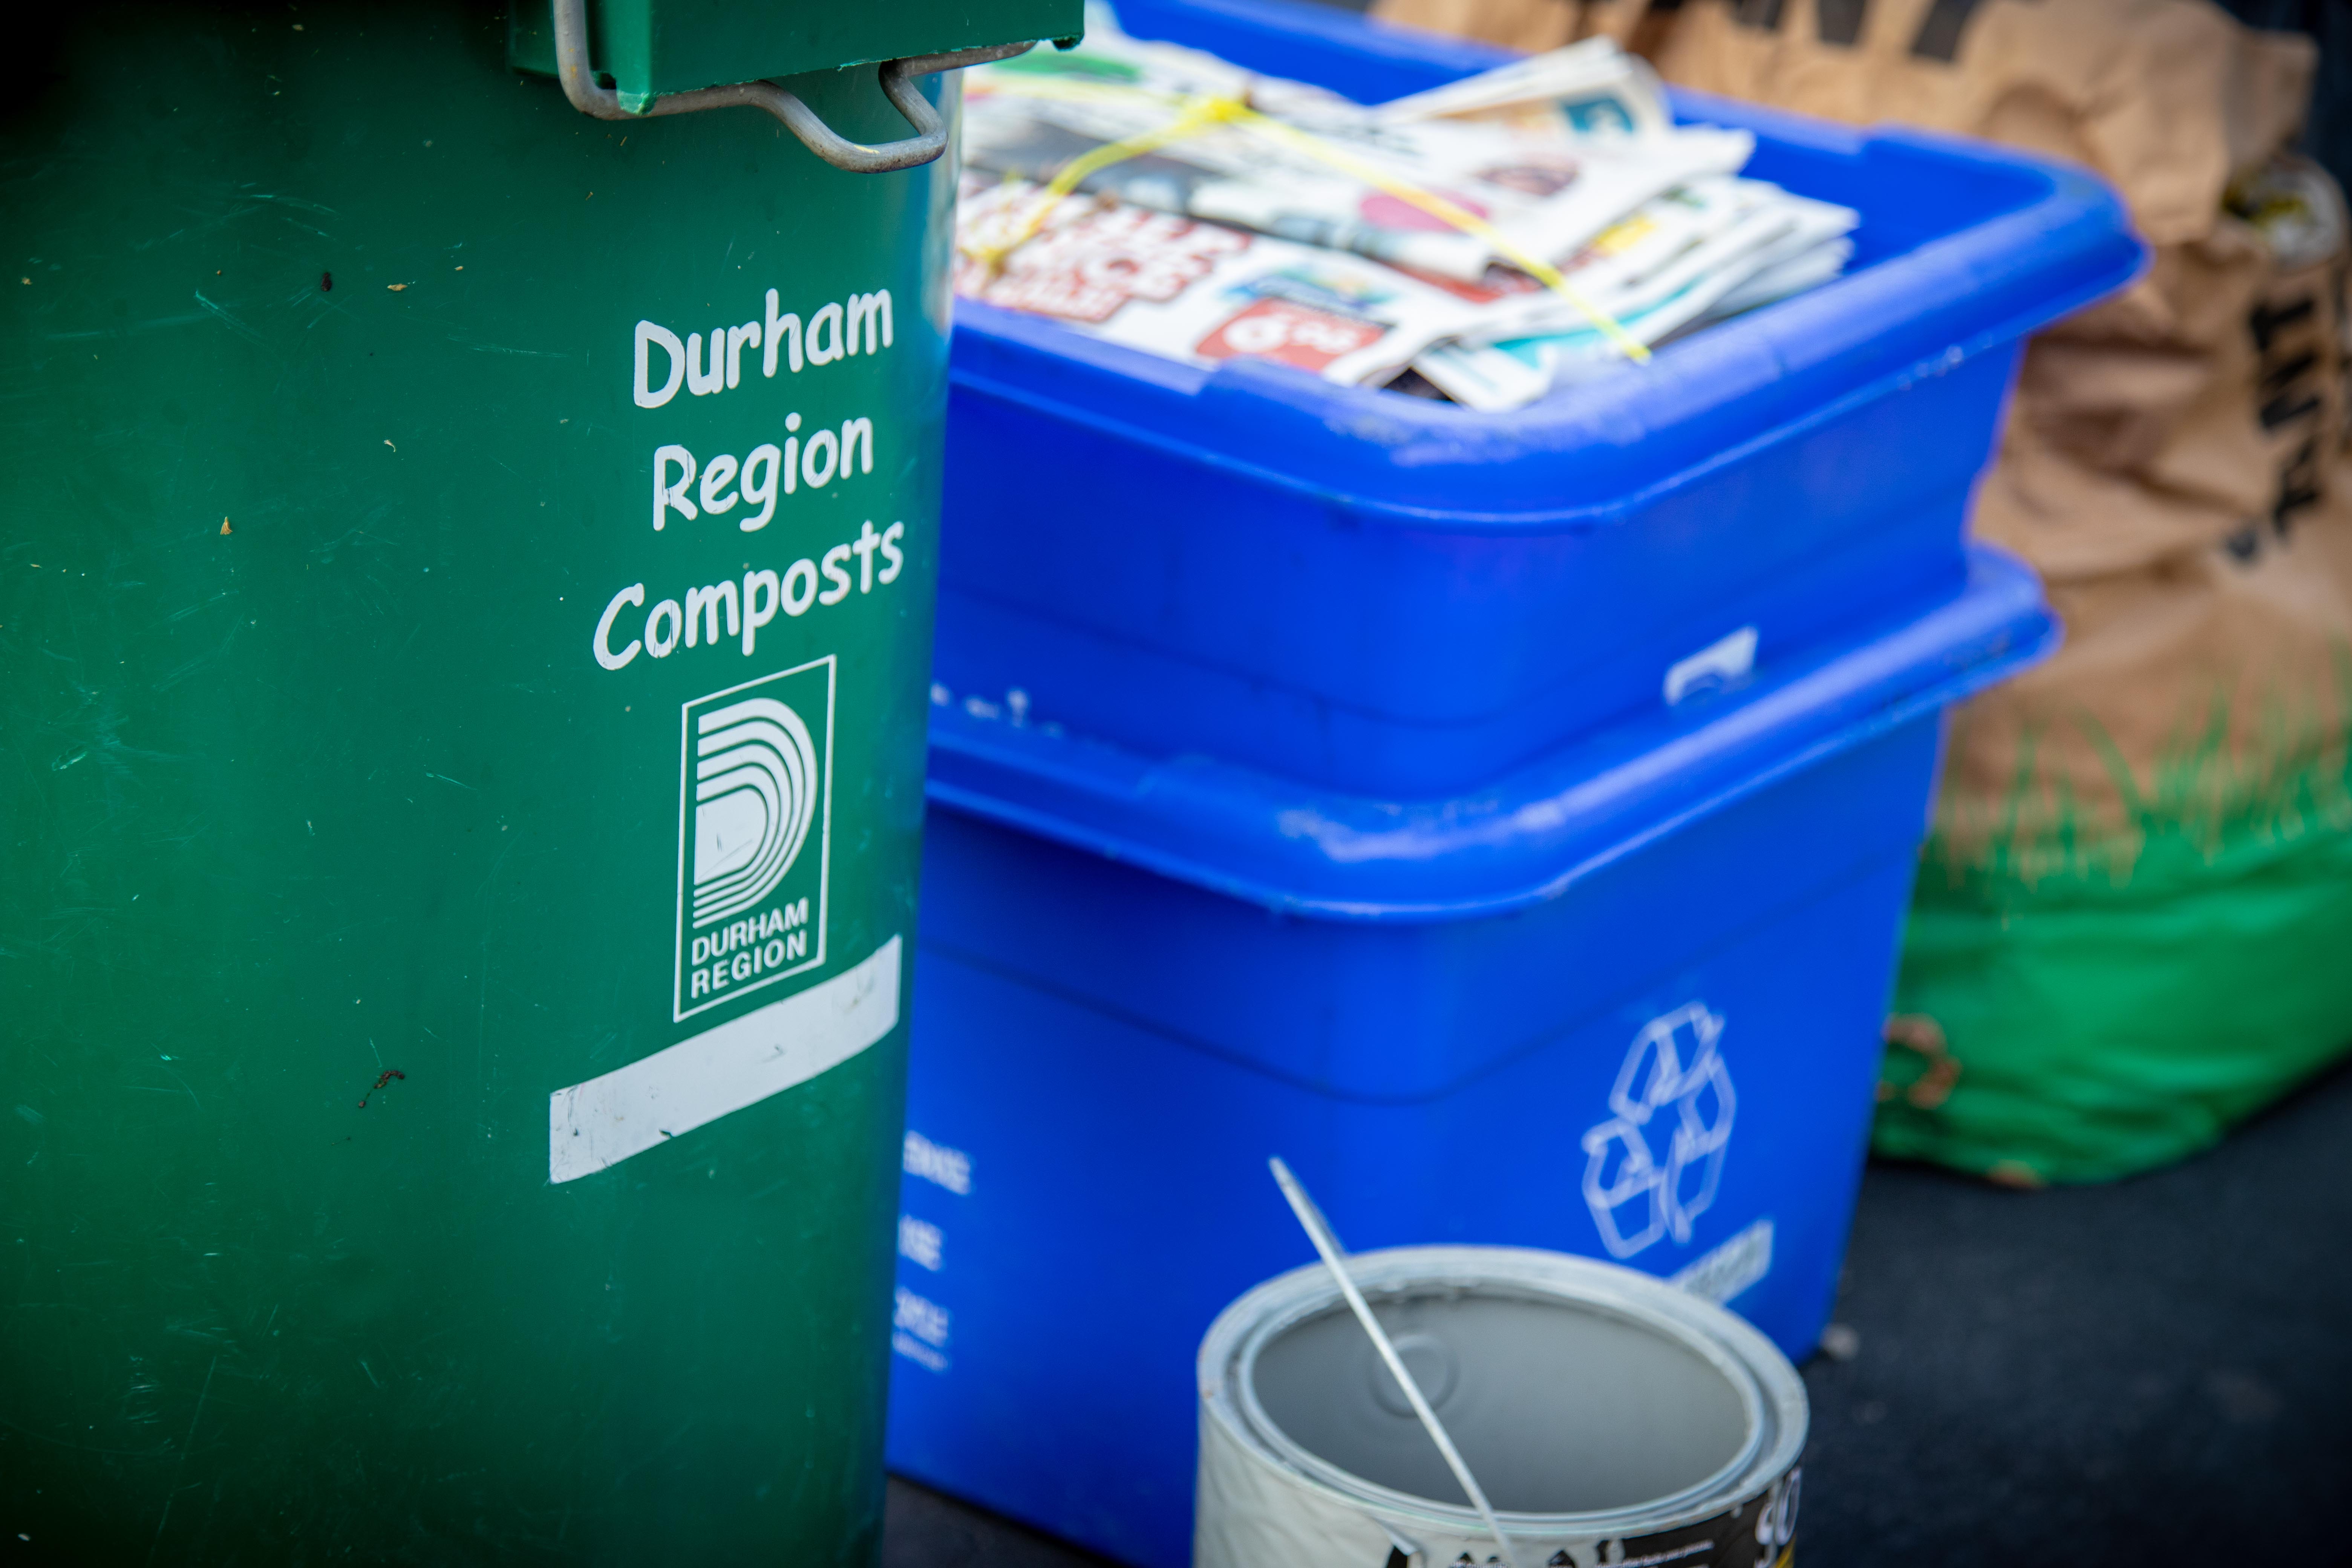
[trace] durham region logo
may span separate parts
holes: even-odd
[[[825,943],[835,659],[830,657],[698,699],[683,705],[676,1019],[684,1018],[824,963]]]

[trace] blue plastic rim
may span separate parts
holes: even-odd
[[[915,1014],[890,1449],[893,1468],[1131,1563],[1174,1568],[1189,1561],[1194,1453],[1193,1349],[1218,1310],[1245,1289],[1312,1256],[1264,1169],[1268,1153],[1290,1160],[1354,1248],[1459,1241],[1552,1247],[1704,1281],[1794,1356],[1811,1350],[1830,1309],[1868,1132],[1884,1007],[1939,750],[1942,709],[2047,653],[2058,635],[2030,572],[1992,551],[1970,551],[1956,590],[1862,627],[1847,641],[1558,752],[1467,795],[1409,805],[1344,794],[1220,762],[1154,759],[1036,724],[937,709]]]
[[[1722,325],[1510,416],[1484,415],[1383,392],[1334,386],[1289,367],[1236,360],[1207,371],[1101,342],[1044,320],[960,301],[954,340],[937,677],[960,701],[1026,710],[1155,757],[1197,752],[1349,791],[1409,797],[1474,787],[1593,728],[1665,707],[1671,670],[1744,633],[1759,666],[1840,640],[1875,608],[1929,601],[1958,584],[1969,495],[1992,448],[2023,334],[2122,286],[2144,260],[2115,196],[2089,174],[2010,153],[1907,131],[1860,132],[1684,93],[1681,115],[1755,132],[1754,174],[1862,212],[1851,275],[1823,289]],[[1378,26],[1314,5],[1126,0],[1127,26],[1376,101],[1491,66],[1499,51]]]

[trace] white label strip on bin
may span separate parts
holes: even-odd
[[[556,1091],[551,1097],[550,1180],[556,1184],[594,1173],[646,1149],[813,1079],[879,1042],[898,1022],[902,940],[895,935],[865,961],[830,980],[727,1022],[609,1073]]]

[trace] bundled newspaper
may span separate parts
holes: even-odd
[[[1829,280],[1844,268],[1856,214],[1738,176],[1753,147],[1747,132],[1674,125],[1654,76],[1607,39],[1594,39],[1381,106],[1366,107],[1310,85],[1250,74],[1202,52],[1127,37],[1099,5],[1076,50],[1036,52],[968,73],[956,289],[969,298],[1053,317],[1106,339],[1201,364],[1242,355],[1278,360],[1346,384],[1389,385],[1488,410],[1508,409],[1679,333]]]

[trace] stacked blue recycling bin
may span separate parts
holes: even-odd
[[[1729,1302],[1796,1356],[1811,1351],[1829,1311],[1868,1134],[1883,1013],[1948,705],[2045,654],[2058,635],[2030,572],[1964,539],[1968,496],[1992,447],[2024,334],[2126,283],[2143,260],[2115,198],[2089,176],[1969,144],[1900,132],[1860,132],[1683,96],[1683,116],[1755,131],[1754,174],[1862,212],[1851,275],[1507,416],[1484,416],[1240,361],[1201,371],[968,302],[958,305],[927,854],[916,989],[890,1455],[898,1470],[1144,1568],[1190,1560],[1197,1341],[1227,1300],[1309,1255],[1264,1164],[1288,1158],[1354,1248],[1449,1241],[1531,1245],[1616,1258]],[[1485,68],[1499,55],[1276,0],[1126,0],[1124,26],[1375,101]]]

